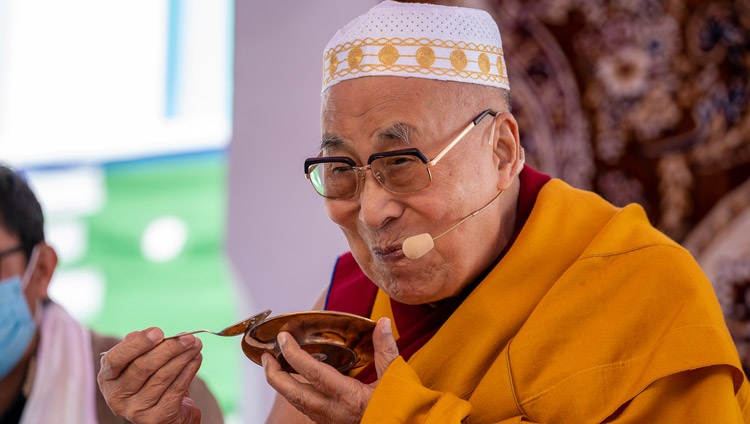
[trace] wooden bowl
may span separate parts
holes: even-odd
[[[328,311],[308,311],[285,314],[272,317],[248,329],[242,340],[242,348],[245,355],[256,364],[261,364],[261,357],[264,352],[269,352],[279,361],[283,369],[292,373],[296,372],[284,359],[276,338],[280,331],[290,332],[302,349],[321,362],[328,364],[342,373],[369,364],[373,359],[372,333],[376,323],[370,319],[347,313]]]

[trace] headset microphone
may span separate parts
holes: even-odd
[[[475,216],[495,202],[503,192],[501,189],[490,202],[468,215],[447,230],[435,237],[433,237],[428,233],[424,233],[406,238],[402,244],[402,250],[405,256],[410,259],[418,259],[434,248],[434,241],[451,231],[471,218]]]

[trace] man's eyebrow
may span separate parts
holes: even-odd
[[[343,141],[338,137],[334,135],[326,133],[327,134],[323,134],[320,145],[320,152],[324,151],[325,149],[329,149],[339,147],[343,145]]]
[[[410,144],[409,135],[411,128],[407,124],[401,123],[396,123],[382,130],[377,133],[377,137],[380,139],[391,140],[395,140],[402,141],[407,144]]]
[[[401,141],[406,144],[410,144],[409,136],[411,129],[411,127],[403,123],[396,123],[377,132],[377,138],[383,140],[391,140]],[[327,149],[332,149],[341,147],[345,143],[342,139],[335,135],[327,133],[321,137],[320,150],[321,152]]]

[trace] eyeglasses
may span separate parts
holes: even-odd
[[[405,194],[417,192],[429,186],[432,180],[430,168],[434,166],[473,128],[487,115],[496,116],[497,112],[490,110],[485,110],[469,123],[460,134],[453,139],[443,150],[430,160],[417,148],[410,148],[372,154],[369,158],[366,166],[356,166],[356,162],[348,157],[340,156],[309,158],[305,160],[305,174],[318,194],[329,199],[347,199],[356,196],[364,183],[365,179],[365,172],[368,168],[373,174],[376,180],[388,191],[399,194]]]

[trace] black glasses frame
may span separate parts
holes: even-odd
[[[308,180],[310,176],[309,168],[314,165],[322,163],[333,163],[335,162],[344,163],[352,167],[362,180],[364,177],[364,173],[369,167],[371,170],[371,163],[375,160],[388,157],[399,156],[414,156],[420,159],[426,166],[430,181],[432,181],[432,177],[430,168],[438,163],[438,161],[454,147],[470,130],[476,126],[488,115],[495,117],[499,113],[489,109],[483,111],[466,126],[462,132],[458,135],[442,150],[433,159],[429,160],[418,148],[411,148],[375,153],[369,156],[366,166],[356,166],[356,162],[351,157],[341,156],[319,157],[306,159],[304,163],[304,171]],[[360,185],[358,181],[357,189],[350,197],[356,196],[360,189]],[[387,189],[377,175],[375,177],[383,187]],[[328,197],[318,192],[315,188],[316,193],[324,197]]]
[[[12,254],[23,250],[24,246],[22,244],[15,247],[10,248],[0,252],[0,260]]]
[[[369,156],[367,163],[367,166],[363,167],[357,167],[355,161],[349,157],[343,156],[335,156],[311,158],[306,159],[304,164],[305,168],[305,174],[309,174],[309,168],[313,165],[323,163],[341,162],[351,166],[354,168],[364,168],[368,166],[372,164],[372,162],[378,159],[397,156],[406,156],[408,155],[417,157],[422,163],[427,164],[429,161],[423,153],[418,148],[406,148],[408,149],[403,149],[385,152],[375,153]]]

